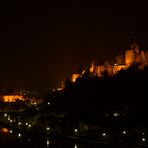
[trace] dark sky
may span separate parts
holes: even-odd
[[[90,3],[82,3],[74,1],[69,3],[60,2],[62,3],[50,3],[50,0],[29,2],[29,1],[22,2],[22,1],[17,2],[15,1],[8,3],[8,1],[1,3],[0,7],[0,65],[1,69],[0,80],[0,87],[10,87],[30,89],[40,89],[57,87],[60,83],[60,81],[65,79],[70,76],[71,73],[80,67],[88,65],[94,59],[100,61],[112,58],[116,55],[124,52],[128,48],[133,37],[136,37],[140,43],[142,48],[148,49],[147,37],[148,35],[148,8],[147,4],[140,1],[130,2],[127,3],[119,1],[113,2],[104,1],[96,3],[88,2]]]

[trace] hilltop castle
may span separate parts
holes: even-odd
[[[89,66],[89,71],[92,76],[95,76],[102,77],[104,72],[108,72],[106,73],[110,76],[116,75],[119,71],[123,69],[125,70],[131,66],[131,65],[136,64],[137,64],[139,69],[143,69],[146,66],[148,66],[148,50],[144,51],[140,49],[138,44],[135,42],[133,42],[133,43],[130,48],[130,49],[125,51],[124,55],[119,55],[115,57],[114,62],[115,63],[106,62],[105,61],[103,65],[95,64],[93,61],[92,63],[90,67]],[[72,74],[71,82],[75,82],[78,77],[82,76],[85,72],[84,70],[82,73],[76,73]]]

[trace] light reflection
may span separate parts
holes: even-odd
[[[78,148],[76,143],[74,147],[74,148]]]
[[[50,143],[49,139],[48,138],[46,142],[47,146],[48,148]]]

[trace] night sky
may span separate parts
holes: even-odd
[[[140,1],[136,2],[121,3],[120,1],[112,2],[104,1],[96,3],[88,2],[90,3],[82,3],[74,1],[67,3],[62,2],[50,3],[50,0],[42,1],[31,2],[26,0],[24,4],[22,1],[18,2],[13,1],[9,3],[6,1],[1,4],[0,15],[0,68],[1,66],[0,75],[0,87],[35,89],[50,89],[59,86],[60,81],[64,80],[80,68],[88,66],[93,59],[99,62],[108,59],[110,59],[116,55],[123,53],[130,45],[132,39],[136,37],[143,49],[148,49],[148,44],[147,40],[148,32],[148,5]]]

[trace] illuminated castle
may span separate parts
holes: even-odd
[[[129,50],[126,50],[124,55],[119,55],[115,57],[115,62],[111,64],[110,62],[104,62],[104,64],[103,65],[95,64],[93,61],[92,63],[90,67],[89,66],[89,71],[92,76],[95,76],[102,77],[105,71],[110,76],[116,75],[119,71],[123,69],[125,70],[131,66],[131,65],[136,64],[137,64],[139,69],[142,69],[146,66],[148,66],[148,51],[144,51],[140,49],[138,44],[135,41],[131,46]],[[82,73],[76,73],[72,74],[72,78],[71,81],[74,82],[75,82],[78,77],[82,76],[85,72],[84,70]]]

